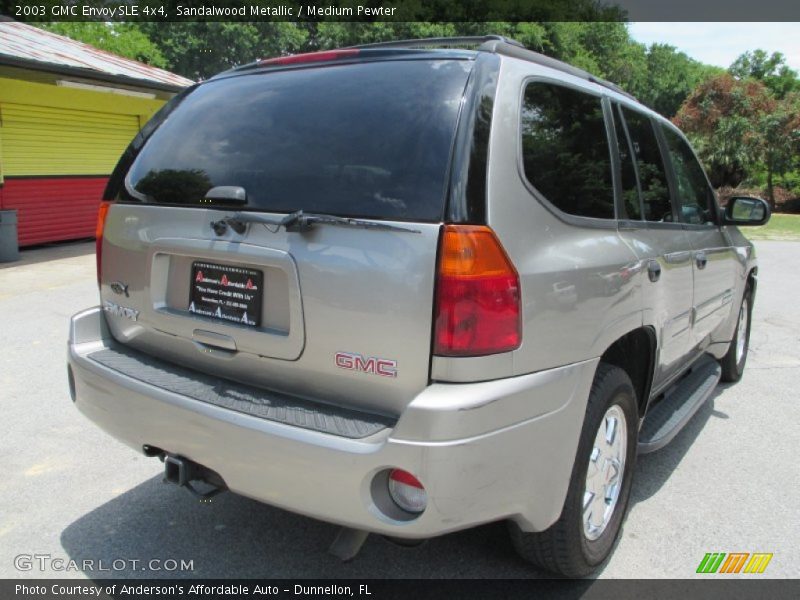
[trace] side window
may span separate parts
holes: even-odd
[[[606,219],[614,219],[614,202],[610,154],[600,98],[564,86],[535,82],[526,87],[522,108],[521,127],[524,172],[529,182],[555,206],[566,213],[579,216]]]
[[[620,112],[623,114],[632,145],[641,189],[644,219],[648,221],[663,222],[670,222],[674,220],[670,195],[664,165],[653,126],[649,118],[635,111],[622,107]]]
[[[638,181],[634,159],[634,153],[632,149],[632,143],[625,124],[617,112],[614,119],[621,173],[622,199],[627,218],[633,220],[641,220],[642,216]]]
[[[675,176],[680,206],[680,217],[683,222],[691,224],[713,224],[714,220],[713,206],[714,202],[713,192],[708,183],[702,168],[687,143],[672,129],[662,125],[668,148]]]

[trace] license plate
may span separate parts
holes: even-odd
[[[263,272],[247,268],[201,262],[197,261],[192,264],[189,311],[194,314],[254,327],[259,327],[261,320],[261,312],[263,293]]]

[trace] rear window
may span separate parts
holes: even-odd
[[[521,130],[524,173],[530,183],[548,200],[560,210],[572,215],[605,219],[614,219],[614,197],[610,155],[601,98],[566,87],[544,83],[534,82],[526,87],[523,100]]]
[[[249,74],[206,83],[190,94],[151,137],[129,170],[127,187],[141,201],[171,204],[200,205],[206,191],[215,186],[241,186],[247,191],[247,208],[284,213],[300,210],[356,217],[433,221],[442,219],[451,149],[462,98],[472,62],[460,60],[413,60],[367,63]]]

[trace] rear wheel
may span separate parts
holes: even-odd
[[[752,298],[751,289],[749,284],[743,296],[734,337],[725,356],[719,361],[722,368],[721,381],[730,383],[738,382],[743,374],[748,354],[752,311]]]
[[[517,551],[523,558],[536,565],[565,576],[576,577],[587,575],[607,558],[619,533],[628,506],[638,435],[638,414],[635,392],[626,371],[602,362],[598,368],[587,405],[587,411],[565,504],[560,519],[546,531],[538,533],[525,533],[514,523],[510,524],[512,540]]]

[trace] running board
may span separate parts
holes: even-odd
[[[692,417],[711,395],[721,377],[721,368],[717,361],[705,354],[693,367],[691,372],[673,388],[666,393],[664,398],[648,411],[639,434],[638,453],[644,454],[656,451],[666,446],[691,419]]]

